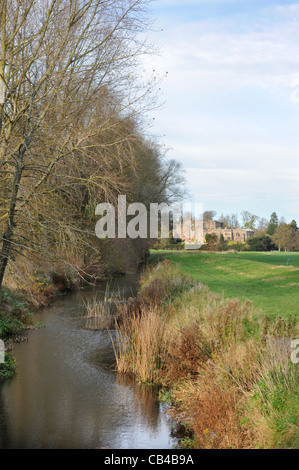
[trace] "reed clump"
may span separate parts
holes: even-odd
[[[102,330],[111,328],[114,323],[114,315],[112,314],[110,306],[107,303],[97,299],[92,300],[94,301],[89,301],[85,303],[85,308],[87,313],[85,317],[86,321],[84,328],[92,330]]]
[[[162,366],[161,359],[167,348],[167,337],[165,333],[165,321],[162,320],[158,312],[150,308],[146,308],[140,315],[136,312],[130,316],[122,316],[121,325],[117,321],[117,345],[118,349],[116,357],[116,363],[118,371],[126,373],[133,373],[142,383],[157,383],[157,374]]]
[[[116,293],[111,291],[110,286],[111,282],[107,282],[105,291],[103,296],[99,296],[96,294],[90,299],[89,299],[84,302],[85,316],[86,322],[84,328],[94,330],[104,330],[113,328],[116,320],[120,323],[120,319],[125,312],[125,308],[121,308],[130,303],[130,299],[128,300],[122,297]]]
[[[299,336],[296,318],[269,318],[256,314],[250,301],[241,302],[237,299],[228,299],[213,293],[206,287],[198,284],[176,266],[168,262],[159,264],[143,276],[140,292],[130,308],[123,308],[120,322],[116,322],[117,341],[115,348],[117,371],[134,374],[141,382],[156,384],[171,397],[172,405],[171,412],[175,418],[182,421],[189,429],[188,437],[181,440],[181,447],[211,448],[298,448],[298,410],[299,406],[298,365],[291,362],[291,340]]]

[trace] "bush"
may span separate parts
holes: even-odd
[[[4,340],[5,340],[12,336],[19,334],[24,327],[24,324],[19,320],[10,315],[4,315],[0,317],[0,338]]]
[[[15,372],[16,368],[16,362],[14,358],[12,357],[10,353],[5,353],[5,362],[2,364],[0,364],[0,382],[4,380],[13,376]]]
[[[246,251],[249,249],[249,245],[247,243],[243,242],[237,242],[229,241],[227,245],[227,250],[229,250],[242,251],[240,252]]]
[[[184,240],[180,239],[175,239],[171,238],[169,239],[160,239],[155,242],[152,248],[158,250],[182,250],[185,248],[185,244]]]
[[[152,268],[144,272],[141,281],[141,287],[138,298],[141,303],[145,303],[152,306],[157,305],[164,305],[168,304],[178,296],[193,287],[196,283],[191,276],[181,271],[180,268],[172,264],[167,259],[163,262],[157,264],[152,270]]]
[[[24,296],[18,293],[11,291],[6,288],[2,288],[0,295],[0,339],[7,339],[12,336],[19,334],[22,330],[33,323],[33,318],[29,311],[29,305]]]
[[[278,248],[277,247],[273,242],[272,243],[271,237],[267,235],[263,235],[263,236],[254,237],[248,240],[247,242],[249,247],[249,251],[270,251]]]
[[[29,312],[29,305],[24,296],[16,292],[11,291],[6,288],[2,288],[0,295],[0,339],[5,340],[13,338],[21,333],[23,329],[33,324],[32,316]],[[16,366],[15,359],[12,357],[10,352],[5,352],[5,362],[0,365],[0,381],[13,376],[16,370]]]

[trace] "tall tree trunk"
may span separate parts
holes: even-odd
[[[16,211],[16,206],[22,174],[22,170],[23,160],[25,153],[26,149],[26,145],[22,144],[19,149],[19,154],[18,156],[16,170],[14,178],[11,198],[10,207],[7,219],[6,225],[6,229],[2,236],[2,247],[0,253],[0,289],[1,289],[3,282],[5,272],[7,267],[8,261],[12,251],[11,246],[12,239],[14,228],[14,223]]]

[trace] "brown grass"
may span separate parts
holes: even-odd
[[[165,324],[158,313],[153,308],[143,309],[142,316],[138,313],[133,313],[129,316],[125,314],[121,318],[121,323],[116,322],[117,342],[116,365],[119,372],[134,374],[141,382],[148,383],[155,383],[157,380],[157,372],[161,366],[161,359],[167,348],[167,338],[165,334]]]
[[[225,388],[219,382],[216,369],[207,367],[203,374],[193,381],[182,382],[173,393],[173,398],[176,404],[176,412],[172,415],[176,418],[178,410],[185,415],[189,416],[189,423],[194,433],[194,438],[193,447],[219,449],[232,448],[237,449],[250,447],[247,436],[246,430],[242,428],[239,421],[238,410],[240,402],[243,398],[241,394],[233,388]]]
[[[114,299],[110,298],[109,286],[103,298],[96,295],[92,298],[84,302],[86,313],[85,317],[86,319],[85,329],[100,330],[110,329],[114,327],[116,320],[120,326],[123,317],[127,317],[131,306],[136,304],[129,299],[122,299],[118,297]]]
[[[117,342],[115,349],[117,370],[124,373],[132,373],[142,382],[159,384],[164,390],[170,391],[172,398],[172,414],[188,426],[193,437],[182,440],[181,445],[186,447],[209,448],[296,447],[298,424],[296,409],[299,403],[298,392],[298,369],[290,363],[290,340],[298,336],[298,325],[295,317],[271,319],[267,317],[255,319],[251,301],[241,302],[236,299],[226,299],[209,291],[207,287],[192,284],[189,278],[170,264],[163,264],[151,271],[143,280],[144,284],[132,309],[126,308],[116,326]]]

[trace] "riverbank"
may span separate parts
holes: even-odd
[[[41,325],[34,320],[33,312],[37,310],[37,303],[32,302],[31,297],[25,295],[24,293],[12,290],[6,287],[3,287],[0,293],[0,339],[5,343],[5,360],[3,364],[0,364],[0,382],[14,375],[17,367],[15,358],[12,355],[13,345],[27,339],[23,336],[24,330],[39,328]]]
[[[180,441],[183,448],[298,448],[298,407],[299,401],[298,366],[291,361],[291,340],[299,336],[296,316],[275,317],[256,314],[251,301],[227,298],[210,290],[169,260],[165,260],[145,272],[141,280],[141,288],[135,302],[125,307],[117,331],[116,367],[118,371],[135,375],[140,382],[160,386],[160,397],[169,400],[173,417],[182,423],[186,430],[185,437]]]

